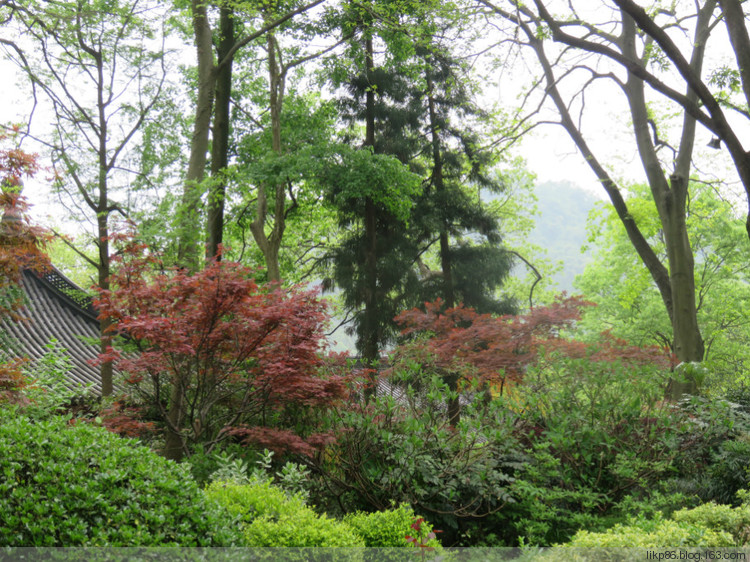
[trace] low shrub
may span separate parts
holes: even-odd
[[[232,514],[240,519],[244,546],[251,547],[365,547],[365,541],[356,534],[353,528],[342,522],[316,513],[306,505],[301,495],[297,494],[289,495],[269,481],[260,481],[247,484],[240,484],[228,482],[214,482],[206,490],[207,496],[222,505]]]
[[[134,441],[121,438],[99,427],[56,416],[34,421],[14,411],[4,409],[0,414],[0,546],[217,546],[234,544],[239,540],[231,516],[214,502],[207,500],[190,475],[187,468],[166,460]]]
[[[244,545],[250,547],[365,547],[365,542],[348,525],[323,515],[318,515],[308,507],[295,511],[289,511],[277,519],[266,515],[257,518],[243,529]]]
[[[352,513],[344,517],[343,521],[355,530],[358,535],[363,538],[366,547],[402,547],[407,545],[405,539],[406,535],[414,535],[415,531],[412,526],[418,518],[411,507],[403,503],[399,508],[369,513],[361,512]],[[423,524],[421,530],[425,537],[433,529],[429,524]],[[439,541],[433,539],[427,543],[434,548],[439,545]]]
[[[650,519],[643,518],[633,519],[626,525],[617,525],[605,532],[597,533],[580,530],[566,546],[577,547],[634,547],[653,548],[676,547],[726,547],[741,546],[747,543],[750,538],[750,506],[746,502],[738,507],[713,503],[706,503],[694,508],[675,511],[669,520],[659,515]]]
[[[744,503],[738,507],[734,507],[712,503],[706,503],[695,508],[676,511],[671,517],[677,522],[698,525],[719,532],[725,532],[731,534],[735,545],[742,545],[748,541],[750,529],[750,505]]]
[[[288,495],[280,488],[272,484],[269,479],[248,484],[224,481],[215,481],[206,488],[205,492],[209,497],[222,505],[234,516],[239,518],[242,523],[248,524],[258,517],[263,516],[278,518],[290,511],[298,511],[306,507],[302,498],[297,495]]]
[[[604,532],[596,533],[583,530],[578,532],[569,543],[565,544],[566,547],[619,547],[652,548],[679,547],[730,547],[735,545],[733,538],[729,533],[722,531],[717,531],[698,525],[670,520],[648,520],[634,521],[629,525],[618,525]]]

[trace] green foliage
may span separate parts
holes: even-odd
[[[244,546],[251,547],[359,547],[364,546],[363,540],[347,525],[323,515],[318,515],[307,506],[300,495],[289,495],[269,481],[262,481],[244,485],[227,482],[214,482],[206,490],[207,496],[222,505],[240,520]]]
[[[85,394],[89,388],[82,388],[74,392],[69,389],[67,385],[69,374],[73,367],[71,360],[65,350],[61,348],[56,340],[53,339],[45,345],[46,352],[40,359],[27,368],[25,373],[32,384],[23,391],[30,403],[24,407],[24,413],[33,419],[43,419],[59,413],[64,406],[69,405],[74,398]]]
[[[729,533],[722,531],[715,531],[703,526],[669,520],[657,520],[651,521],[638,521],[628,525],[617,525],[611,529],[600,533],[585,531],[579,531],[571,541],[563,546],[574,547],[611,547],[644,548],[675,547],[728,547],[735,546],[734,540]]]
[[[698,320],[706,347],[704,363],[708,370],[704,385],[707,392],[720,391],[742,379],[750,362],[750,315],[750,286],[748,282],[745,251],[747,236],[743,220],[737,217],[730,203],[719,196],[710,184],[692,183],[687,225],[695,260],[696,301],[698,308]],[[598,306],[587,311],[582,322],[583,333],[598,331],[602,325],[610,326],[613,334],[637,345],[654,344],[672,346],[671,325],[660,296],[647,270],[641,263],[612,207],[603,205],[590,216],[589,240],[594,245],[595,259],[576,281],[576,287]],[[636,185],[627,201],[631,214],[657,254],[666,259],[656,208],[646,186]]]
[[[598,362],[591,359],[570,359],[553,355],[528,371],[523,384],[510,389],[502,400],[519,412],[518,437],[526,446],[529,459],[509,491],[517,501],[495,516],[510,526],[528,543],[545,545],[565,540],[579,528],[595,529],[604,526],[614,513],[617,504],[630,495],[647,494],[674,470],[680,450],[685,418],[661,403],[663,390],[658,377],[665,376],[650,366],[638,367],[617,362]],[[506,535],[506,542],[512,542],[512,536]]]
[[[309,508],[304,508],[297,511],[290,510],[276,520],[266,516],[260,516],[244,529],[244,545],[250,547],[364,547],[364,542],[349,526],[323,515],[318,515]]]
[[[679,523],[685,523],[705,527],[717,532],[726,532],[732,535],[736,546],[747,541],[750,528],[750,506],[746,504],[733,508],[727,505],[716,504],[712,502],[701,505],[692,509],[677,510],[671,517]]]
[[[238,540],[228,513],[205,498],[184,467],[165,460],[132,440],[126,440],[84,422],[57,417],[36,421],[9,411],[0,411],[0,513],[0,546],[228,546]]]
[[[328,422],[337,439],[318,460],[314,472],[318,474],[319,488],[326,492],[313,497],[327,509],[335,509],[336,505],[330,502],[331,495],[338,498],[345,510],[386,511],[394,502],[412,504],[446,535],[445,542],[452,543],[457,539],[459,523],[496,512],[512,501],[511,484],[523,461],[512,433],[513,415],[498,402],[485,399],[486,395],[477,387],[466,387],[466,395],[473,398],[462,408],[460,422],[452,427],[445,416],[446,403],[456,396],[436,373],[422,373],[418,365],[400,367],[388,380],[392,393],[381,394],[366,404],[343,405],[333,412]]]
[[[736,504],[736,493],[746,486],[750,478],[747,468],[750,461],[750,419],[747,414],[730,402],[719,399],[710,400],[695,397],[679,406],[688,418],[680,437],[681,452],[677,459],[679,477],[673,483],[675,491],[696,496],[706,503],[711,501]]]
[[[401,504],[398,508],[366,513],[362,511],[346,515],[342,520],[348,525],[353,528],[358,535],[364,539],[365,546],[369,548],[402,547],[406,545],[404,537],[408,535],[414,535],[412,525],[417,518],[412,508],[406,504]],[[421,529],[426,535],[433,530],[428,523],[421,524]],[[440,542],[433,538],[428,544],[433,547],[438,546]]]
[[[334,205],[345,215],[351,214],[358,216],[363,214],[364,199],[369,198],[379,207],[401,222],[408,222],[414,199],[419,190],[421,180],[393,156],[375,153],[367,149],[359,150],[342,147],[339,160],[326,167],[323,173],[323,180],[330,188],[330,196]]]
[[[659,516],[649,519],[641,517],[630,520],[627,525],[618,525],[599,534],[580,530],[566,546],[575,547],[645,547],[649,548],[668,547],[735,547],[745,545],[750,537],[750,506],[746,503],[734,508],[714,503],[707,503],[691,509],[685,509],[674,512],[669,520]]]

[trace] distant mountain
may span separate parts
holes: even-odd
[[[551,260],[564,262],[563,269],[553,276],[560,289],[572,293],[574,277],[583,272],[585,266],[591,259],[590,255],[581,252],[581,247],[587,242],[586,223],[589,212],[600,199],[594,195],[567,181],[547,182],[536,185],[534,190],[537,197],[539,214],[535,217],[536,225],[529,237],[530,242],[546,249]]]

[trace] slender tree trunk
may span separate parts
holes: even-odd
[[[206,256],[209,261],[218,255],[219,246],[223,239],[225,197],[226,193],[226,183],[223,173],[228,164],[228,153],[230,130],[230,104],[232,85],[232,60],[230,59],[218,69],[216,76],[215,97],[211,154],[211,173],[212,181],[209,190],[207,218],[207,249]],[[218,60],[223,61],[235,44],[234,28],[233,23],[234,19],[232,7],[222,6],[220,10],[220,33],[217,48]]]
[[[104,86],[105,82],[102,52],[96,51],[94,55],[97,69],[97,94],[98,126],[98,200],[96,206],[98,245],[98,282],[101,289],[106,290],[110,288],[109,278],[110,274],[109,223],[108,175],[109,171],[108,152],[108,121],[106,113],[108,102],[105,98]],[[103,397],[113,395],[113,366],[112,361],[105,361],[100,365],[101,391]],[[112,343],[112,337],[107,331],[111,324],[111,319],[105,319],[100,324],[100,351],[105,354]]]
[[[199,268],[201,252],[199,248],[199,237],[195,235],[200,232],[199,225],[199,208],[202,192],[201,183],[205,175],[210,127],[213,108],[216,73],[213,54],[212,35],[207,16],[206,2],[202,0],[192,0],[191,5],[193,26],[197,53],[198,69],[198,90],[195,119],[191,141],[190,155],[178,219],[178,261],[180,265],[194,272]]]
[[[441,148],[433,88],[433,83],[429,71],[425,74],[428,94],[428,108],[430,123],[433,158],[432,183],[439,197],[443,195],[445,191]],[[440,231],[439,237],[443,290],[443,295],[446,309],[453,308],[455,304],[448,224],[443,224]],[[450,399],[447,406],[447,413],[450,424],[455,427],[460,421],[461,412],[458,394],[454,398]],[[456,373],[450,373],[444,376],[444,381],[448,386],[451,392],[458,393],[458,384],[459,378]]]
[[[279,260],[279,253],[286,225],[286,195],[285,186],[281,183],[273,186],[274,201],[273,227],[270,234],[266,234],[265,228],[268,215],[268,186],[264,185],[259,186],[256,207],[256,216],[250,228],[254,238],[265,258],[268,281],[277,283],[281,283],[281,276]],[[281,121],[284,94],[285,74],[279,67],[277,59],[278,48],[274,32],[268,32],[267,37],[268,67],[269,73],[269,108],[271,120],[272,151],[278,155],[282,154]]]
[[[99,249],[98,286],[105,291],[110,289],[109,277],[110,277],[109,237],[108,224],[108,215],[106,212],[100,214],[97,220],[98,224],[98,233],[100,237]],[[101,388],[101,393],[103,397],[110,396],[113,394],[113,366],[112,361],[105,361],[100,365]],[[112,336],[107,332],[113,322],[108,318],[104,318],[100,323],[100,349],[101,353],[106,353],[108,349],[112,344]]]
[[[164,457],[178,462],[182,459],[184,452],[184,444],[181,432],[184,421],[184,399],[182,385],[182,381],[174,380],[171,385],[169,407],[167,417],[167,425],[165,439],[165,446],[163,452]]]
[[[365,249],[365,271],[366,285],[364,298],[365,302],[364,343],[362,351],[364,360],[374,366],[379,358],[378,317],[377,288],[378,275],[377,266],[377,211],[375,202],[368,196],[365,201],[365,211],[364,222],[366,242]],[[366,93],[366,126],[364,147],[375,147],[375,98],[374,90],[371,86]],[[374,81],[374,61],[372,37],[368,31],[365,41],[365,73],[368,85],[372,86]]]

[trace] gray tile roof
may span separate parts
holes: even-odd
[[[73,365],[68,377],[68,387],[72,390],[78,390],[89,384],[93,384],[93,391],[99,395],[101,391],[99,368],[90,365],[89,361],[96,358],[98,353],[98,346],[85,342],[82,338],[99,338],[99,323],[90,298],[78,287],[54,267],[49,267],[42,275],[26,270],[23,274],[22,285],[27,298],[27,303],[21,313],[27,320],[18,322],[2,321],[1,328],[19,343],[19,355],[26,355],[33,361],[40,359],[47,351],[46,345],[53,338],[59,342],[59,346],[67,352]]]

